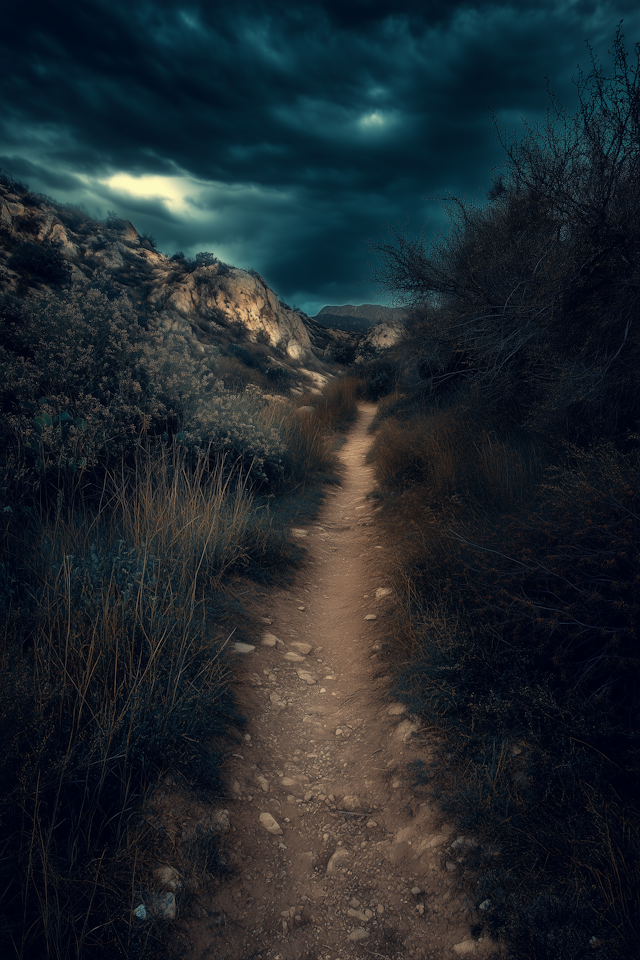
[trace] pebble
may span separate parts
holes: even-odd
[[[367,922],[368,918],[364,912],[354,909],[350,908],[347,912],[348,916],[359,920],[362,922]]]
[[[377,615],[373,614],[367,614],[364,618],[365,621],[373,621],[377,619]]]
[[[366,826],[369,828],[374,828],[378,826],[378,822],[372,819],[367,822]]]
[[[357,941],[361,940],[368,939],[370,935],[368,931],[362,928],[355,929],[348,935],[347,940],[352,941]]]
[[[421,894],[422,892],[421,888],[417,886],[414,886],[411,890],[412,895],[417,896]]]
[[[284,654],[284,659],[290,662],[295,663],[300,663],[304,662],[305,657],[297,653],[291,651]]]
[[[253,653],[255,650],[255,646],[253,645],[241,642],[234,642],[234,648],[235,652],[242,655],[247,654]]]
[[[405,713],[407,708],[404,704],[398,704],[400,703],[391,705],[388,709],[388,715],[392,716],[396,716]]]
[[[280,648],[284,647],[284,643],[281,639],[269,632],[264,632],[262,640],[262,644],[268,647],[275,648]]]
[[[272,835],[282,835],[283,831],[277,822],[271,814],[267,812],[262,812],[259,817],[261,825]]]
[[[313,647],[309,644],[302,642],[292,642],[291,645],[297,651],[304,656],[308,655],[312,651]]]
[[[298,676],[301,681],[305,682],[309,685],[316,685],[316,679],[309,673],[305,671],[298,671]]]
[[[376,590],[375,596],[376,600],[381,600],[392,594],[392,589],[387,587],[381,587]]]
[[[257,782],[260,786],[263,792],[269,792],[269,786],[268,782],[265,777],[261,776],[257,776],[256,779]]]

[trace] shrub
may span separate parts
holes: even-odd
[[[21,517],[9,518],[3,530],[0,599],[5,613],[0,641],[2,671],[0,812],[3,832],[1,944],[4,950],[21,957],[131,956],[132,909],[155,860],[166,857],[164,834],[150,827],[149,805],[156,789],[169,772],[194,790],[222,791],[221,747],[233,726],[242,725],[229,685],[230,663],[226,648],[229,612],[220,593],[221,576],[246,556],[251,502],[240,476],[193,477],[176,451],[172,458],[141,460],[135,480],[114,477],[99,513],[31,519],[27,530]]]
[[[7,264],[10,269],[15,271],[24,279],[28,281],[38,281],[54,287],[62,287],[69,284],[71,273],[70,268],[63,257],[57,244],[47,241],[40,243],[29,241],[23,241],[12,253]]]

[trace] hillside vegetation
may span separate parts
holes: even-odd
[[[168,836],[157,807],[168,784],[188,798],[224,799],[224,761],[243,725],[233,694],[237,641],[252,640],[255,627],[239,601],[252,585],[283,577],[303,556],[290,527],[315,515],[325,483],[337,483],[334,431],[355,416],[353,384],[330,379],[326,389],[289,400],[272,392],[280,386],[289,393],[290,369],[282,367],[282,385],[260,367],[260,344],[231,351],[238,338],[214,355],[195,353],[180,334],[148,324],[148,315],[127,288],[102,272],[74,280],[58,247],[15,245],[8,268],[26,278],[18,292],[11,287],[0,299],[0,737],[0,953],[8,959],[166,956],[167,934],[162,908],[150,919],[138,905],[164,901],[155,873],[170,855],[185,877],[179,908],[187,910],[190,895],[226,870],[220,823],[210,817],[197,834],[178,841]],[[28,188],[4,178],[2,183],[29,205]],[[297,405],[315,405],[315,414],[296,412]]]
[[[640,437],[638,432],[640,367],[640,47],[630,59],[618,31],[608,71],[592,58],[591,70],[575,79],[580,104],[572,115],[553,98],[546,119],[516,137],[496,130],[504,148],[504,165],[484,203],[447,197],[448,229],[432,241],[392,231],[388,240],[373,244],[382,289],[413,308],[395,387],[391,378],[378,412],[372,458],[376,468],[381,522],[403,604],[385,653],[396,677],[396,692],[433,732],[436,749],[413,769],[417,788],[434,797],[469,842],[452,865],[481,926],[502,939],[512,960],[576,960],[585,956],[622,959],[640,955],[640,653]]]

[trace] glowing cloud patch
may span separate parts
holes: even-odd
[[[362,118],[359,121],[360,126],[366,129],[372,129],[379,128],[385,125],[386,121],[383,115],[377,112],[374,112]]]
[[[157,175],[144,175],[137,177],[123,172],[114,175],[102,182],[112,190],[122,193],[127,193],[134,196],[162,200],[175,213],[185,213],[188,205],[187,195],[193,191],[193,184],[181,177],[169,177]]]

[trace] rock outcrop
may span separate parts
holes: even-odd
[[[217,337],[242,326],[243,339],[270,345],[285,359],[308,364],[324,353],[332,341],[331,332],[316,324],[301,311],[291,309],[281,301],[257,272],[243,270],[226,264],[209,255],[191,262],[181,255],[168,257],[157,251],[152,240],[140,234],[130,222],[112,217],[100,224],[77,208],[63,206],[27,192],[20,195],[0,179],[0,288],[15,290],[25,279],[24,271],[13,269],[12,254],[30,244],[43,245],[61,255],[70,267],[72,279],[91,278],[96,272],[103,272],[125,288],[137,305],[154,316],[159,326],[184,335],[197,352],[205,352],[216,343]],[[27,271],[26,282],[31,286],[46,285],[46,279]]]

